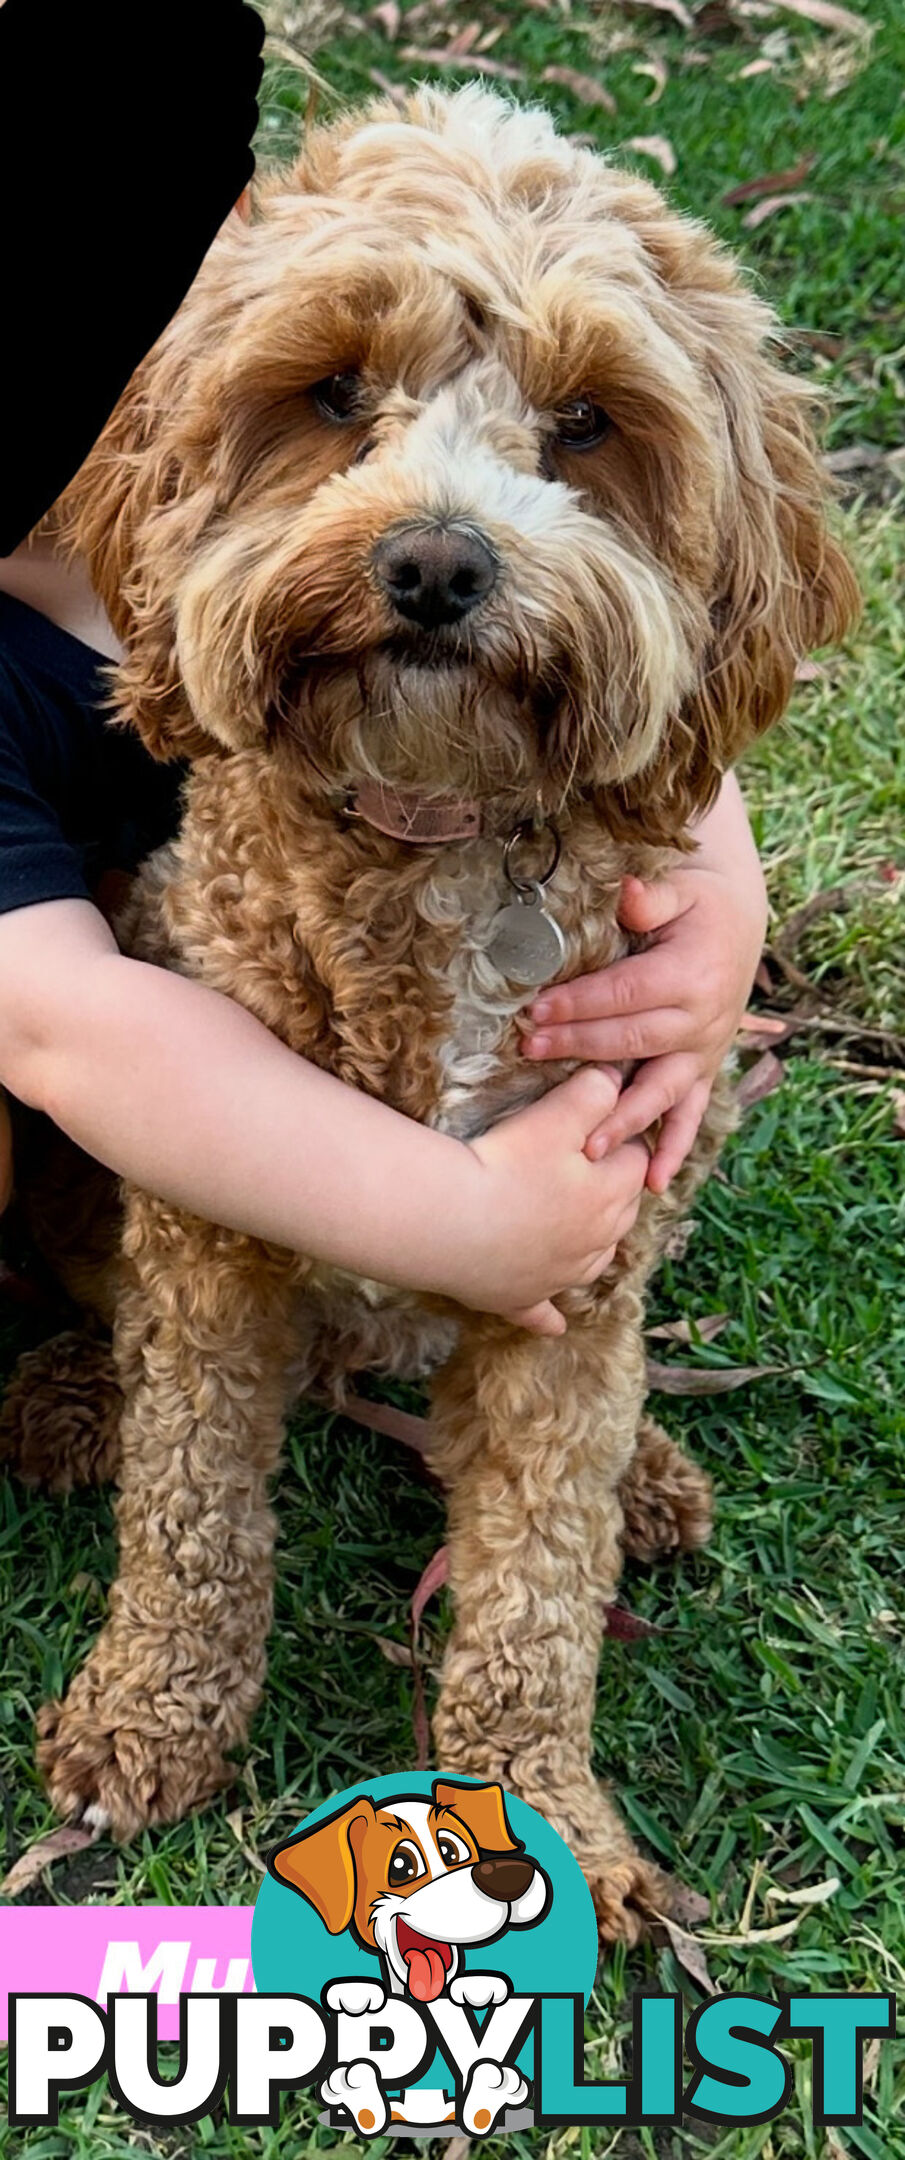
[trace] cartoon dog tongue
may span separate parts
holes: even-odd
[[[442,1992],[447,1971],[452,1963],[452,1954],[449,1947],[424,1938],[404,1922],[400,1925],[398,1937],[399,1948],[407,1968],[409,1990],[416,2000],[427,2003],[436,1999]]]

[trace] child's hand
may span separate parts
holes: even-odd
[[[702,1119],[716,1074],[733,1040],[748,999],[766,928],[766,905],[762,878],[755,854],[756,875],[748,861],[729,872],[699,858],[649,886],[632,877],[624,882],[618,918],[628,930],[655,935],[647,951],[621,960],[609,968],[544,993],[530,1008],[534,1030],[523,1046],[529,1057],[643,1061],[611,1114],[589,1139],[588,1154],[595,1160],[662,1119],[646,1182],[653,1191],[663,1192],[689,1153]]]
[[[469,1152],[481,1165],[483,1176],[477,1185],[459,1183],[465,1210],[465,1237],[450,1230],[445,1262],[452,1294],[465,1305],[500,1314],[540,1335],[565,1333],[566,1321],[550,1301],[562,1291],[594,1282],[609,1266],[617,1247],[635,1222],[645,1181],[649,1152],[639,1140],[610,1150],[604,1163],[589,1160],[588,1138],[617,1103],[619,1075],[589,1068],[553,1089],[540,1101],[505,1119],[471,1142]]]

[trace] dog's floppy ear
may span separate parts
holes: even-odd
[[[433,1791],[435,1805],[453,1811],[470,1831],[483,1852],[497,1852],[521,1850],[521,1845],[512,1835],[506,1815],[503,1790],[499,1784],[472,1785],[435,1781]]]
[[[626,785],[621,798],[652,839],[670,839],[714,800],[723,775],[744,748],[782,715],[792,694],[798,662],[812,649],[841,639],[857,620],[860,598],[854,574],[826,519],[829,484],[811,426],[814,390],[773,359],[774,320],[721,252],[696,229],[671,224],[663,268],[678,308],[690,312],[716,397],[724,485],[717,511],[718,571],[709,599],[710,634],[695,687],[674,719],[652,764]]]
[[[312,1905],[330,1934],[341,1934],[348,1926],[353,1914],[356,1891],[355,1857],[351,1837],[353,1824],[373,1822],[375,1810],[369,1798],[363,1797],[350,1803],[342,1811],[301,1831],[291,1840],[275,1849],[268,1857],[268,1869],[278,1880],[287,1884]]]
[[[176,427],[178,358],[171,349],[176,333],[171,330],[170,339],[156,348],[129,383],[105,429],[53,514],[63,543],[82,556],[126,655],[115,677],[117,711],[136,728],[150,753],[161,760],[192,758],[215,747],[193,713],[178,671],[172,601],[174,578],[189,558],[190,547],[210,512],[210,494],[202,486],[192,487],[180,453]]]

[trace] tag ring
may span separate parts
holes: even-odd
[[[503,857],[503,869],[508,882],[517,893],[524,896],[545,888],[553,878],[560,862],[562,850],[562,840],[557,828],[550,819],[544,821],[538,833],[532,821],[524,821],[514,828],[504,844]],[[520,879],[511,868],[512,855],[520,842],[538,838],[543,830],[551,834],[553,847],[552,857],[547,868],[529,879]]]

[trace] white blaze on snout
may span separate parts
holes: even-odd
[[[593,679],[582,687],[588,717],[610,740],[620,780],[640,769],[654,751],[667,717],[691,686],[693,667],[683,608],[671,577],[641,546],[630,546],[605,515],[587,508],[578,490],[537,470],[545,425],[502,362],[488,359],[475,362],[418,407],[407,399],[374,470],[392,478],[407,520],[448,519],[484,537],[498,561],[498,587],[475,619],[475,631],[490,654],[500,640],[507,650],[530,647],[541,668],[581,640],[594,656]]]
[[[530,541],[552,535],[572,493],[564,483],[547,481],[537,472],[540,418],[524,398],[513,376],[500,362],[478,361],[427,399],[395,438],[390,456],[400,474],[411,474],[413,504],[422,506],[424,515],[456,518],[479,527],[493,540],[495,526]]]

